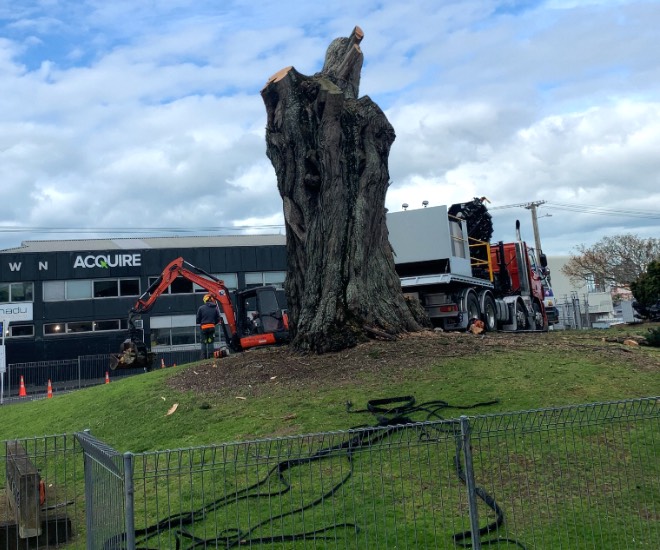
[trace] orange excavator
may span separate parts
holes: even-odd
[[[215,300],[224,315],[220,324],[229,349],[224,351],[239,352],[252,347],[285,343],[289,341],[288,316],[279,306],[275,286],[260,286],[236,292],[236,304],[232,303],[229,291],[223,281],[179,257],[167,265],[159,277],[139,298],[129,312],[128,321],[128,337],[122,344],[120,353],[111,355],[110,369],[139,368],[151,370],[156,354],[150,350],[141,338],[141,333],[136,324],[137,318],[151,310],[156,301],[177,277],[182,277],[196,284],[207,291]]]

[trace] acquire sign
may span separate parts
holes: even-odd
[[[141,256],[138,252],[134,254],[114,254],[88,255],[86,256],[78,255],[75,260],[73,266],[75,268],[95,268],[124,267],[137,267],[141,266]]]

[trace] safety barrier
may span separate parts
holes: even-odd
[[[28,397],[47,397],[48,380],[51,380],[53,393],[71,391],[82,388],[105,383],[106,372],[112,380],[144,373],[144,369],[124,369],[110,370],[110,354],[105,354],[80,356],[74,359],[18,363],[11,363],[7,365],[7,371],[4,375],[4,394],[0,396],[0,403],[5,402],[11,403],[20,397],[20,381],[23,376],[26,393]],[[164,351],[156,352],[153,368],[157,369],[163,364],[168,367],[200,360],[200,351],[198,346],[193,349],[171,349]]]
[[[336,432],[135,454],[120,454],[88,434],[76,434],[85,455],[85,503],[90,517],[76,529],[88,533],[87,548],[223,548],[246,547],[309,548],[442,548],[500,546],[531,549],[578,548],[656,548],[660,546],[660,397],[406,424],[389,423],[401,416],[391,411],[410,413],[430,410],[440,405],[373,407],[383,425]]]
[[[119,453],[87,432],[76,433],[76,438],[84,450],[87,549],[135,548],[134,528],[132,524],[133,512],[132,507],[130,458],[126,459]]]
[[[81,548],[85,546],[84,529],[78,528],[85,523],[85,502],[83,488],[82,450],[72,435],[55,435],[0,442],[0,532],[0,549],[37,548],[51,548],[65,545]],[[35,517],[39,519],[36,525],[29,522]]]

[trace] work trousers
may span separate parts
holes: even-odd
[[[214,349],[215,332],[215,328],[211,328],[207,329],[201,329],[201,359],[208,359],[213,357]]]

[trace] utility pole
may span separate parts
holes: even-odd
[[[527,209],[531,210],[534,236],[535,240],[536,256],[538,264],[540,265],[540,261],[541,247],[538,225],[537,211],[537,207],[545,203],[545,199],[540,201],[531,202],[523,206]]]
[[[541,245],[538,224],[537,207],[548,202],[544,200],[530,202],[506,205],[492,208],[492,210],[499,209],[521,207],[531,210],[533,227],[535,242],[536,255],[538,263],[540,264]],[[550,217],[550,214],[546,215]]]

